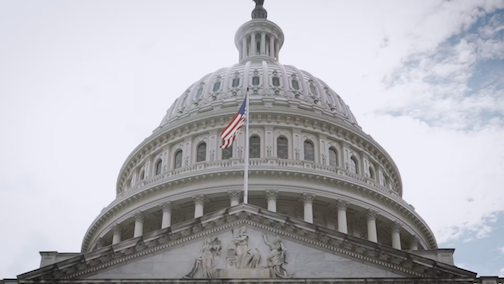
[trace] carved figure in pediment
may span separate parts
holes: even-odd
[[[240,228],[238,236],[234,237],[233,242],[236,247],[235,251],[237,256],[236,263],[237,268],[245,268],[246,266],[246,256],[249,249],[248,250],[249,237],[246,231],[246,227],[244,226]]]
[[[213,278],[215,272],[215,268],[219,262],[222,247],[221,242],[218,238],[210,239],[212,238],[207,238],[204,243],[202,248],[200,254],[196,260],[191,271],[184,278],[193,278],[197,271],[201,269],[203,279],[204,278]]]
[[[287,263],[286,258],[286,254],[287,250],[284,245],[281,239],[277,236],[273,242],[269,242],[266,235],[263,235],[263,239],[265,244],[270,248],[270,252],[267,260],[267,264],[270,270],[270,277],[286,278],[290,277],[285,267],[284,267]]]

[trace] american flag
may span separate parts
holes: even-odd
[[[219,147],[224,149],[229,148],[235,140],[236,136],[239,132],[240,128],[244,125],[246,118],[246,98],[247,100],[246,96],[238,112],[226,128],[222,131],[221,136],[223,140],[222,145]]]

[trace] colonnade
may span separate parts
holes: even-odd
[[[337,218],[337,230],[342,233],[348,234],[347,213],[349,202],[340,199],[336,201],[335,206],[337,217],[331,219],[335,221]],[[366,211],[367,223],[367,239],[372,242],[378,242],[376,219],[377,221],[378,212],[370,209]],[[313,223],[313,203],[316,197],[314,193],[304,192],[301,197],[303,204],[304,222]],[[172,203],[168,201],[161,204],[162,216],[161,228],[166,228],[171,226],[171,220],[173,207]],[[391,228],[391,237],[392,247],[401,250],[401,223],[397,221],[393,221]],[[205,199],[205,194],[197,194],[192,197],[194,204],[194,219],[203,216]],[[267,209],[273,212],[277,212],[277,202],[279,190],[267,189],[265,193],[267,201]],[[137,211],[132,216],[135,222],[134,229],[134,237],[140,237],[143,233],[143,225],[145,218],[143,212]],[[231,206],[239,205],[241,194],[241,190],[233,190],[228,192]],[[112,227],[113,234],[112,245],[121,242],[121,236],[122,230],[120,225],[116,224]],[[418,240],[414,235],[410,242],[409,250],[418,250]],[[333,225],[327,225],[331,229],[336,229]]]

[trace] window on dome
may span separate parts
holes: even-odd
[[[238,87],[240,82],[240,78],[234,78],[232,82],[232,87],[234,88]]]
[[[156,162],[155,169],[155,175],[157,175],[161,174],[162,168],[162,160],[160,159]]]
[[[196,162],[201,162],[206,160],[206,143],[202,142],[204,143],[200,143],[197,148],[197,158]]]
[[[318,96],[318,93],[316,87],[312,84],[310,84],[310,90],[311,92],[314,96]]]
[[[221,84],[220,80],[219,82],[218,80],[216,83],[215,81],[213,88],[213,92],[215,92],[219,91]]]
[[[350,172],[353,173],[358,174],[358,162],[356,157],[354,156],[353,155],[350,159]]]
[[[174,163],[174,167],[175,169],[178,168],[182,167],[182,154],[183,154],[182,150],[178,150],[175,154]]]
[[[233,149],[233,145],[232,145],[228,148],[226,148],[222,149],[222,159],[225,160],[232,158]]]
[[[258,86],[260,82],[260,80],[259,76],[254,76],[252,79],[252,83],[254,86]]]
[[[196,99],[198,99],[202,96],[203,88],[204,87],[200,87],[197,92],[196,97]]]
[[[369,165],[368,172],[369,170],[369,175],[370,179],[374,179],[375,177],[374,171],[372,167],[370,166]]]
[[[297,80],[293,79],[292,82],[292,86],[295,90],[299,90],[299,84]]]
[[[261,48],[260,46],[260,42],[261,44],[260,40],[257,40],[256,43],[256,54],[259,55],[260,55]],[[257,36],[259,36],[258,34]]]
[[[332,146],[329,150],[329,165],[333,167],[337,167],[338,163],[338,154],[337,150],[333,147]]]
[[[277,157],[281,159],[288,159],[288,139],[282,136],[277,138]]]
[[[250,137],[249,142],[249,157],[252,158],[260,158],[261,151],[260,150],[261,145],[259,136],[255,135],[255,136]]]
[[[307,140],[305,140],[304,143],[304,160],[310,161],[314,161],[315,154],[314,151],[314,145],[311,141]]]
[[[140,175],[140,181],[144,180],[145,176],[145,171],[144,173],[143,169]]]
[[[275,85],[277,88],[280,84],[280,82],[279,77],[273,77],[272,82],[274,87]]]

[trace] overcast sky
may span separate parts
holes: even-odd
[[[85,232],[92,221],[115,197],[115,183],[120,167],[130,152],[158,126],[173,101],[203,75],[236,63],[239,57],[233,42],[236,29],[248,19],[255,3],[247,0],[135,1],[128,0],[104,1],[34,1],[0,0],[0,177],[0,280],[38,268],[40,261],[39,251],[78,252]],[[404,185],[404,199],[413,205],[434,231],[440,247],[456,248],[455,261],[458,266],[485,275],[504,275],[504,1],[463,0],[459,1],[422,0],[412,1],[268,0],[264,2],[270,18],[282,28],[286,37],[279,61],[307,71],[329,84],[351,108],[361,126],[389,152],[399,167]]]

